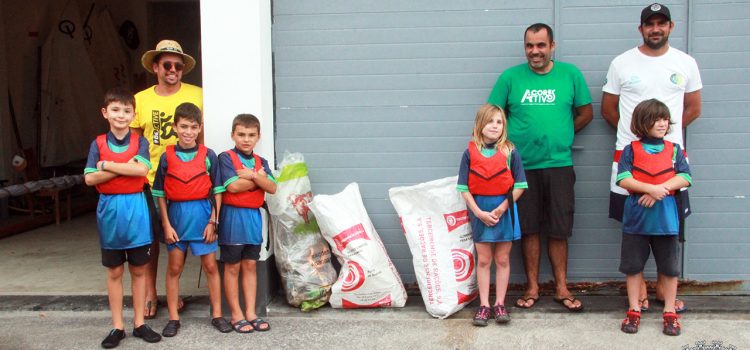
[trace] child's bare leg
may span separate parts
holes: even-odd
[[[179,311],[178,313],[179,305],[179,279],[184,267],[185,257],[186,253],[178,248],[174,248],[168,252],[168,265],[166,277],[166,284],[167,302],[169,313],[169,320],[179,320]]]
[[[148,264],[136,266],[128,264],[129,271],[131,275],[131,288],[134,313],[134,317],[133,321],[136,328],[144,324],[144,317],[145,299],[147,284],[146,276],[148,268]]]
[[[233,324],[245,318],[244,317],[239,302],[238,280],[240,269],[240,263],[232,263],[234,264],[225,263],[224,268],[224,291],[231,314],[231,323]]]
[[[244,259],[241,262],[241,275],[243,291],[243,295],[245,303],[245,316],[248,321],[253,320],[257,318],[257,315],[255,311],[257,288],[257,274],[256,270],[257,264],[256,260]]]
[[[107,284],[109,304],[111,312],[112,322],[113,328],[117,329],[124,330],[123,317],[123,296],[122,275],[124,271],[124,265],[120,265],[112,268],[107,268]]]
[[[207,276],[208,284],[209,296],[212,312],[212,318],[222,317],[221,300],[221,280],[219,274],[215,256],[215,253],[212,253],[201,256],[201,261],[202,267]]]
[[[641,289],[639,293],[639,305],[642,307],[649,307],[648,296],[648,291],[647,282],[644,276],[644,275],[642,271],[639,275],[640,275],[642,281],[641,285]],[[658,287],[658,281],[657,283],[657,289]]]
[[[665,275],[661,275],[662,288],[664,300],[664,312],[675,312],[675,301],[677,293],[678,281],[678,277],[670,277]]]
[[[629,275],[626,276],[626,283],[627,291],[629,306],[629,310],[633,310],[640,311],[640,305],[639,301],[640,293],[642,289],[642,283],[643,279],[642,276],[642,272],[637,274]]]
[[[146,274],[146,300],[152,302],[151,309],[145,309],[145,303],[144,308],[147,316],[152,316],[156,313],[157,307],[156,303],[157,299],[156,280],[157,278],[158,262],[160,247],[160,242],[155,238],[151,245],[150,255],[151,259],[147,265]]]
[[[512,246],[512,242],[500,242],[495,244],[494,260],[496,267],[496,300],[495,305],[504,305],[504,302],[508,286],[510,271],[510,253]]]
[[[490,280],[490,270],[493,257],[493,243],[483,243],[479,242],[475,244],[477,255],[477,279],[480,298],[480,306],[490,306],[489,298]]]

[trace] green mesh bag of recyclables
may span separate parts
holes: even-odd
[[[302,153],[287,153],[274,174],[278,182],[276,194],[267,196],[267,200],[273,233],[277,268],[280,274],[286,297],[288,303],[305,311],[316,309],[326,304],[331,294],[331,287],[338,277],[331,263],[331,251],[329,245],[323,238],[314,216],[307,206],[313,197],[306,165]]]

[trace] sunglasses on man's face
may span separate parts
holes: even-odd
[[[184,63],[166,61],[162,63],[162,67],[166,70],[168,71],[172,69],[173,65],[175,69],[177,71],[182,71],[184,67]]]

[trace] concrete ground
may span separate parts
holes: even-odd
[[[0,239],[0,267],[0,295],[106,295],[106,270],[101,264],[101,256],[94,212],[54,225],[50,225],[31,231]],[[200,258],[189,255],[181,278],[181,295],[207,295],[207,288],[204,275],[199,287]],[[160,295],[165,295],[165,271],[167,264],[167,249],[162,245],[159,262],[159,272],[157,280],[157,289]],[[130,295],[130,279],[127,271],[124,275],[125,294]]]
[[[470,322],[475,306],[471,306],[444,320],[437,320],[426,314],[420,296],[410,296],[407,307],[396,309],[358,310],[335,310],[327,307],[305,314],[287,305],[280,295],[266,309],[273,330],[266,333],[240,334],[236,333],[220,334],[209,325],[205,281],[198,287],[198,258],[190,257],[183,275],[181,295],[188,296],[179,335],[156,344],[147,344],[131,335],[132,326],[125,328],[129,336],[120,344],[123,349],[283,348],[288,349],[481,349],[683,349],[720,342],[727,348],[750,349],[750,296],[682,296],[690,308],[681,321],[685,331],[678,338],[661,335],[661,315],[657,309],[644,313],[640,332],[635,335],[624,334],[619,329],[626,305],[625,297],[614,291],[598,295],[581,296],[587,310],[572,315],[545,295],[532,310],[510,309],[513,321],[503,326],[492,324],[485,328],[473,327]],[[0,349],[95,349],[111,327],[104,281],[104,269],[99,262],[100,257],[93,215],[87,215],[58,226],[49,226],[0,241],[0,323]],[[157,319],[148,322],[159,332],[167,321],[166,309],[162,308]],[[125,308],[126,324],[131,323],[132,309]],[[159,289],[163,296],[163,274],[160,274]],[[508,304],[515,300],[514,295],[508,297]],[[161,258],[162,271],[166,260]]]
[[[683,335],[676,337],[661,335],[661,318],[659,312],[644,313],[639,334],[629,335],[621,332],[618,327],[623,316],[623,311],[588,311],[578,314],[564,312],[550,301],[543,301],[538,310],[511,310],[513,321],[507,325],[490,324],[487,328],[473,327],[470,322],[471,310],[464,310],[446,320],[436,320],[425,313],[419,297],[413,297],[407,307],[399,309],[359,310],[335,310],[327,307],[308,313],[303,313],[277,300],[270,305],[268,319],[272,327],[271,332],[246,334],[231,333],[222,334],[210,327],[207,306],[196,303],[190,304],[182,315],[182,327],[177,337],[164,339],[158,344],[147,344],[131,335],[132,326],[125,329],[129,335],[121,344],[122,349],[194,349],[217,348],[292,349],[579,349],[682,349],[686,345],[694,346],[698,342],[709,344],[716,341],[742,349],[750,348],[750,314],[747,309],[722,312],[689,312],[682,317]],[[0,311],[0,349],[91,349],[97,347],[110,328],[108,310],[93,310],[27,311]],[[158,318],[148,323],[159,332],[167,321],[167,313],[162,313]],[[587,297],[588,304],[597,304],[596,297]],[[700,300],[692,299],[690,305],[696,305]],[[126,318],[133,313],[126,310]],[[99,304],[106,308],[106,302]]]

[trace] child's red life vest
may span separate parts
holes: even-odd
[[[507,165],[507,157],[500,149],[491,157],[484,157],[473,142],[469,142],[468,146],[470,159],[470,163],[468,181],[469,193],[476,195],[485,195],[489,196],[500,195],[507,195],[514,184],[514,180],[511,172]]]
[[[265,191],[257,187],[253,190],[236,193],[226,192],[222,194],[222,204],[227,204],[235,207],[250,208],[259,208],[263,205],[265,197]],[[244,166],[239,158],[238,154],[231,149],[226,152],[229,156],[236,171],[244,168]],[[255,161],[254,171],[258,171],[263,168],[261,159],[257,154],[253,153]]]
[[[177,155],[174,144],[166,147],[166,159],[168,167],[164,182],[164,190],[167,199],[171,201],[186,201],[204,199],[210,195],[211,189],[211,181],[207,171],[206,162],[207,148],[198,143],[198,149],[196,154],[192,160],[187,162],[182,161]]]
[[[146,176],[123,176],[121,175],[106,182],[96,185],[97,191],[102,194],[129,194],[142,192],[144,184],[148,182]],[[128,148],[124,152],[120,153],[113,152],[108,146],[106,134],[100,135],[96,138],[96,142],[99,152],[100,160],[119,163],[127,163],[131,159],[137,155],[139,147],[139,135],[131,131],[130,135]]]
[[[661,152],[654,154],[650,154],[644,149],[643,144],[639,141],[635,141],[630,144],[633,152],[632,174],[634,179],[644,183],[656,185],[661,184],[676,176],[673,162],[674,156],[674,143],[664,140],[664,148]],[[670,192],[673,195],[675,191]]]

